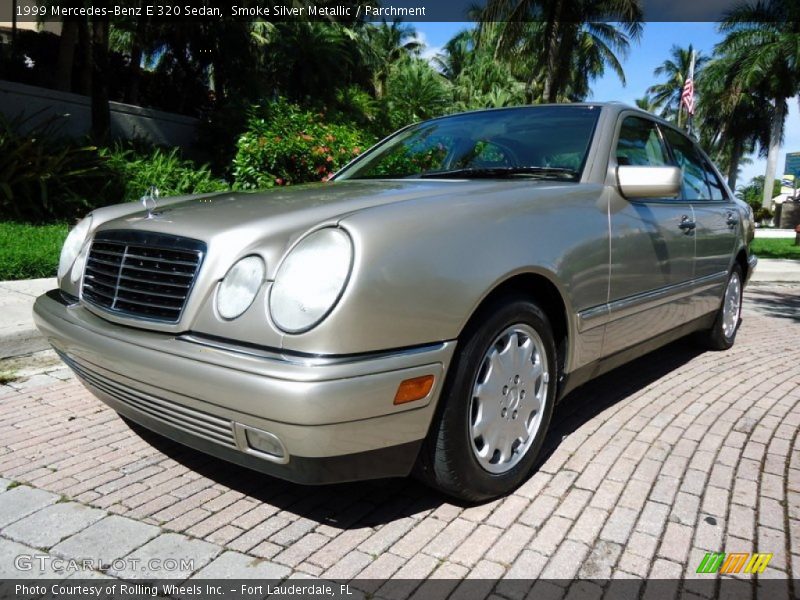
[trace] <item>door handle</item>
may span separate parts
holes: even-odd
[[[738,218],[733,211],[728,211],[727,214],[726,219],[726,223],[729,227],[733,228],[734,227],[738,224]]]
[[[688,232],[694,230],[696,226],[696,221],[692,220],[686,215],[682,215],[680,222],[678,226],[681,230]]]

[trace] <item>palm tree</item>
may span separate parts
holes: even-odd
[[[664,77],[664,81],[649,87],[646,92],[651,95],[654,104],[660,111],[661,116],[674,121],[681,127],[681,94],[691,67],[691,58],[695,48],[690,44],[686,49],[673,44],[670,53],[670,58],[666,60],[654,70],[653,74],[658,77]],[[702,78],[701,73],[704,66],[710,58],[698,52],[695,59],[694,80],[698,83]]]
[[[444,114],[451,105],[451,94],[448,81],[425,60],[417,57],[408,57],[395,65],[390,74],[387,84],[387,98],[390,109],[394,114],[395,126],[426,119]]]
[[[507,106],[524,102],[524,85],[514,77],[509,66],[502,62],[497,62],[486,52],[478,51],[470,61],[453,81],[453,95],[456,107],[460,110],[466,110]]]
[[[772,111],[765,180],[774,181],[779,150],[787,113],[787,101],[800,93],[800,4],[795,0],[760,0],[754,3],[743,3],[729,13],[719,27],[720,32],[725,33],[725,38],[716,46],[715,51],[731,58],[732,69],[727,82],[729,86],[738,86],[745,91],[758,90],[771,101]],[[770,207],[772,196],[770,186],[764,186],[762,201],[763,207]]]
[[[337,91],[350,85],[356,79],[363,59],[357,43],[358,37],[354,30],[343,24],[308,21],[285,21],[274,23],[274,31],[268,41],[261,49],[266,78],[272,84],[274,93],[284,95],[294,102],[305,103],[322,103],[334,99]]]
[[[467,66],[473,62],[474,57],[477,47],[477,29],[466,29],[461,31],[454,36],[444,45],[442,53],[438,54],[433,58],[432,62],[448,80],[453,81],[462,73]]]
[[[379,99],[385,95],[387,81],[393,66],[406,57],[419,55],[424,46],[417,38],[415,29],[411,26],[402,24],[398,18],[390,23],[384,22],[377,26],[368,26],[365,30],[364,40],[367,57],[367,63],[371,68],[374,94]]]
[[[618,56],[626,56],[632,41],[638,41],[641,35],[643,14],[640,0],[489,0],[481,20],[502,24],[496,48],[496,56],[526,61],[528,66],[528,74],[526,83],[528,100],[540,99],[547,102],[555,102],[562,99],[584,96],[588,93],[590,81],[609,66],[625,81]],[[577,62],[577,56],[590,62]]]
[[[433,59],[433,63],[443,76],[452,83],[454,105],[459,110],[467,110],[494,107],[501,107],[524,102],[524,84],[516,78],[510,65],[504,61],[496,61],[492,53],[492,41],[484,29],[482,37],[477,29],[469,29],[460,32],[445,44],[443,51]]]
[[[635,103],[637,107],[645,111],[650,112],[654,112],[658,109],[652,98],[647,92],[643,97],[635,99]]]
[[[718,56],[706,65],[698,89],[698,109],[701,143],[712,156],[717,164],[725,168],[729,187],[735,189],[740,166],[748,160],[745,155],[753,153],[758,145],[763,149],[768,147],[771,111],[764,108],[769,106],[769,101],[756,90],[746,92],[738,85],[728,85],[729,75],[733,67],[731,57]]]
[[[621,64],[615,53],[627,54],[628,42],[626,35],[615,26],[609,23],[593,23],[584,27],[577,28],[575,32],[574,46],[570,47],[568,53],[571,58],[571,64],[567,73],[563,76],[569,91],[567,95],[570,100],[577,101],[585,99],[590,93],[590,83],[596,79],[603,76],[607,66],[615,73],[624,86],[627,81]],[[566,64],[566,58],[560,64]]]

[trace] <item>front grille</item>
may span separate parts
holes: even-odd
[[[97,234],[92,241],[84,273],[82,292],[83,299],[92,304],[106,310],[128,316],[166,322],[177,322],[180,318],[205,254],[206,245],[198,240],[148,232],[122,231],[105,231]]]
[[[92,365],[68,356],[61,351],[57,351],[59,356],[76,374],[88,386],[106,394],[115,400],[145,415],[190,434],[230,447],[237,447],[231,421],[163,398],[146,393],[112,379],[102,373]]]

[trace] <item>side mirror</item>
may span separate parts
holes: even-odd
[[[620,165],[617,169],[617,176],[619,189],[622,195],[627,198],[674,198],[680,194],[682,182],[682,172],[678,167],[670,166],[636,166]]]

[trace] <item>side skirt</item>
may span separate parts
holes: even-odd
[[[716,312],[711,312],[703,316],[641,343],[586,365],[566,375],[565,379],[559,389],[557,399],[559,401],[572,391],[591,380],[674,341],[695,332],[709,329],[713,326],[716,316]]]

